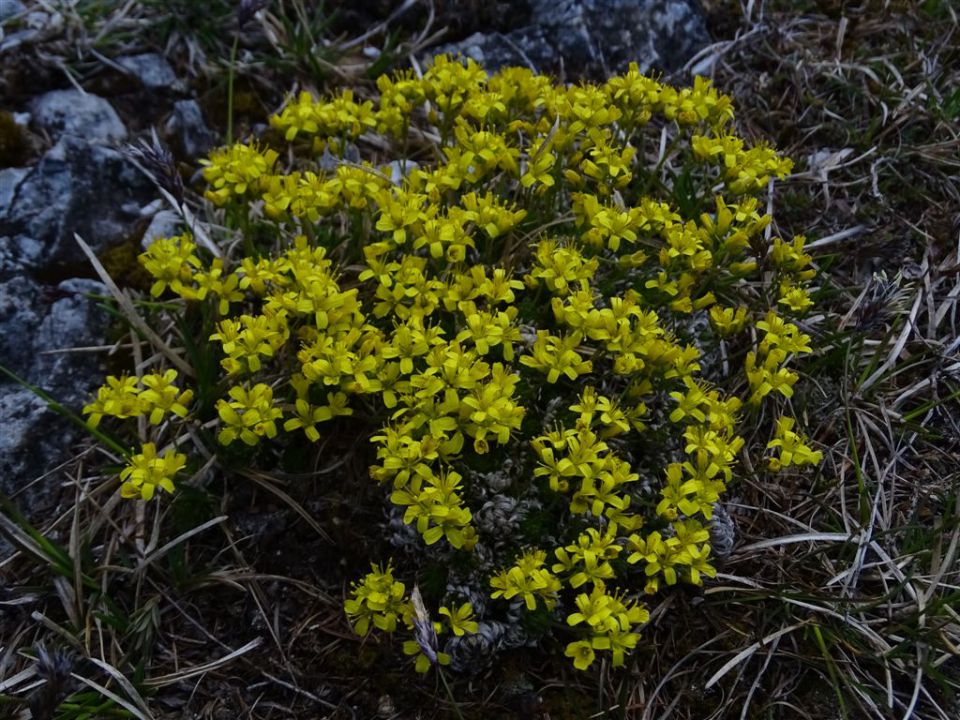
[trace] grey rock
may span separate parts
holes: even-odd
[[[34,126],[47,132],[55,141],[65,136],[75,136],[88,142],[115,143],[125,140],[127,136],[127,129],[109,102],[101,97],[73,89],[51,91],[34,99],[30,106]]]
[[[637,62],[642,73],[654,69],[669,71],[677,69],[709,41],[703,14],[695,0],[531,0],[531,24],[506,33],[478,33],[462,41],[437,48],[433,52],[458,54],[472,58],[490,70],[512,65],[527,66],[539,72],[555,73],[563,80],[582,78],[600,80],[625,70],[631,62]]]
[[[166,132],[176,143],[180,152],[187,158],[194,158],[206,155],[219,141],[219,136],[208,127],[199,104],[194,100],[182,100],[174,103],[174,109],[165,127]]]
[[[0,236],[28,236],[44,246],[45,263],[62,264],[86,261],[72,236],[77,232],[97,252],[128,239],[139,216],[139,209],[156,195],[151,183],[119,151],[97,144],[90,144],[67,135],[43,157],[19,184],[12,204],[0,219]]]
[[[49,352],[66,348],[82,348],[102,344],[107,317],[97,305],[96,296],[103,297],[109,295],[107,288],[99,282],[90,279],[74,278],[59,283],[53,294],[54,300],[32,338],[33,360],[26,374],[33,383],[49,388],[61,402],[79,405],[86,397],[91,386],[100,384],[99,364],[94,354],[82,353]]]
[[[0,236],[0,280],[4,280],[13,276],[31,272],[40,267],[43,257],[43,245],[35,240],[26,236],[19,235],[14,237]]]
[[[419,168],[419,164],[412,160],[395,160],[385,165],[381,168],[381,172],[388,176],[393,184],[399,186],[408,175]]]
[[[23,274],[0,282],[0,354],[4,365],[29,382],[55,394],[62,403],[77,403],[86,396],[85,380],[91,380],[97,371],[97,361],[87,354],[55,353],[49,352],[68,347],[83,347],[101,343],[106,317],[88,295],[107,295],[107,289],[98,282],[87,279],[72,279],[64,281],[54,287],[41,285]]]
[[[75,432],[64,420],[48,409],[45,402],[29,390],[10,383],[0,384],[0,422],[5,430],[0,435],[0,490],[13,499],[19,507],[30,515],[39,515],[55,501],[55,482],[43,482],[30,486],[31,482],[58,465],[64,448],[75,440]],[[0,555],[6,554],[4,544],[0,542]]]
[[[147,89],[173,89],[178,83],[177,76],[164,56],[158,53],[146,53],[136,55],[117,57],[115,62],[136,77]]]
[[[86,294],[104,294],[107,290],[95,281],[80,279],[67,280],[55,287],[44,287],[22,275],[0,283],[0,356],[6,366],[23,379],[48,393],[59,402],[77,411],[92,389],[102,381],[97,355],[86,353],[50,353],[54,350],[102,343],[106,317]],[[19,505],[31,515],[40,517],[44,510],[56,501],[59,478],[54,475],[34,484],[34,480],[70,459],[71,444],[79,437],[79,431],[66,420],[47,409],[46,403],[29,390],[4,378],[0,382],[0,455],[0,491],[15,497]]]
[[[18,276],[0,284],[0,356],[4,365],[22,377],[29,367],[33,352],[30,339],[44,316],[44,309],[41,305],[41,295],[39,286],[26,276]]]
[[[358,147],[352,143],[348,143],[344,146],[342,158],[330,152],[329,148],[325,147],[322,154],[319,159],[318,164],[321,170],[325,172],[335,172],[340,165],[344,163],[359,164],[361,161],[361,155]]]
[[[171,237],[179,234],[181,225],[181,217],[176,213],[169,210],[161,210],[154,215],[141,241],[141,246],[146,250],[156,239]]]
[[[14,197],[17,188],[22,181],[30,172],[29,168],[7,168],[0,171],[0,216],[4,215],[6,211]]]

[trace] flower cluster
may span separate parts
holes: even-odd
[[[768,461],[770,469],[776,471],[790,466],[817,465],[822,461],[822,452],[813,450],[806,444],[807,440],[800,434],[792,430],[795,424],[795,418],[785,416],[778,419],[776,426],[775,437],[767,445],[767,449],[779,449],[779,457],[770,457]]]
[[[126,498],[140,498],[150,501],[158,487],[169,493],[174,492],[173,477],[185,467],[187,460],[186,455],[169,450],[161,456],[157,455],[156,446],[152,443],[147,443],[142,446],[141,452],[130,457],[128,464],[120,472],[121,485],[120,490],[122,496]]]
[[[400,622],[410,631],[415,631],[416,639],[404,641],[403,648],[404,654],[414,656],[416,671],[422,673],[427,672],[431,665],[446,665],[450,663],[450,656],[435,647],[437,637],[447,631],[457,637],[478,632],[478,627],[471,604],[467,602],[452,608],[441,606],[438,613],[445,618],[444,622],[434,622],[428,616],[416,587],[408,594],[404,583],[394,579],[392,564],[385,567],[373,564],[370,572],[359,582],[353,584],[350,597],[345,601],[344,609],[356,633],[365,637],[373,627],[386,632],[394,632]]]
[[[397,628],[398,618],[409,618],[410,612],[409,605],[405,598],[405,585],[394,579],[392,565],[385,568],[372,564],[372,571],[366,575],[362,581],[354,584],[351,597],[345,604],[345,610],[357,634],[364,636],[368,634],[372,626],[391,633]]]
[[[120,377],[108,376],[106,384],[96,391],[95,399],[83,408],[83,413],[89,415],[88,423],[95,428],[104,416],[120,418],[131,418],[145,415],[153,425],[159,425],[169,413],[184,419],[189,413],[187,406],[193,398],[193,391],[189,389],[181,391],[174,383],[178,375],[177,370],[169,369],[162,373],[154,373],[136,377],[124,376]]]
[[[264,179],[272,169],[278,157],[277,152],[271,149],[260,150],[256,145],[236,144],[210,154],[210,159],[200,161],[204,167],[203,174],[210,187],[205,196],[213,202],[221,206],[232,198],[241,198],[255,195],[263,187]]]
[[[548,609],[552,609],[556,604],[556,597],[562,587],[556,576],[548,569],[544,567],[546,562],[546,553],[541,550],[525,552],[512,567],[490,578],[490,584],[494,589],[492,595],[493,599],[502,598],[509,600],[519,596],[528,610],[536,610],[539,601]]]
[[[766,145],[750,147],[733,133],[731,100],[699,77],[691,88],[675,89],[632,69],[603,83],[566,86],[519,67],[489,74],[476,64],[439,57],[420,77],[404,71],[380,79],[371,98],[346,91],[326,99],[301,93],[270,121],[271,131],[257,144],[238,144],[213,152],[203,172],[221,227],[239,229],[213,258],[187,234],[155,241],[142,257],[161,316],[178,312],[204,328],[192,341],[217,355],[194,432],[220,448],[225,468],[240,452],[245,462],[276,462],[274,448],[310,444],[345,428],[371,428],[369,474],[382,488],[371,488],[420,550],[404,555],[403,576],[414,576],[429,564],[455,588],[471,584],[470,603],[461,591],[428,592],[443,621],[436,623],[387,562],[353,585],[344,609],[356,632],[407,632],[404,650],[422,671],[450,660],[436,638],[446,633],[448,646],[483,624],[536,615],[567,622],[536,622],[542,640],[556,627],[576,668],[587,669],[601,652],[619,667],[638,642],[653,596],[680,582],[699,586],[716,575],[709,531],[715,506],[740,473],[741,455],[770,449],[769,470],[818,464],[822,457],[782,411],[801,378],[797,359],[813,351],[809,329],[817,276],[802,237],[768,240],[771,221],[756,196],[792,165]],[[140,379],[111,377],[87,409],[93,424],[103,418],[186,416],[191,392],[175,388],[173,371]],[[180,455],[160,469],[146,447],[124,479],[123,495],[168,485]],[[746,441],[765,432],[770,445],[758,448]],[[491,467],[502,467],[496,486],[486,481]],[[494,515],[510,527],[491,530]],[[388,152],[362,157],[368,146]]]
[[[610,651],[612,658],[612,666],[617,667],[624,665],[625,654],[633,649],[639,640],[639,634],[633,630],[649,620],[649,612],[643,607],[620,596],[607,594],[604,583],[596,583],[591,593],[580,593],[575,600],[577,612],[570,614],[567,621],[570,626],[584,625],[589,631],[589,638],[569,643],[565,652],[578,669],[585,670],[594,662],[596,650]]]
[[[259,383],[248,389],[241,386],[232,387],[228,392],[230,400],[222,399],[218,401],[217,408],[223,426],[218,436],[219,442],[223,445],[228,445],[238,438],[247,445],[255,445],[261,437],[274,438],[277,434],[276,422],[282,415],[282,410],[273,404],[273,392],[270,386],[263,383]]]

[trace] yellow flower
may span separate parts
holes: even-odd
[[[783,351],[773,352],[767,356],[761,365],[757,364],[756,353],[748,352],[745,362],[745,369],[752,393],[748,402],[758,404],[767,395],[775,391],[788,398],[793,396],[793,385],[800,379],[798,375],[780,364],[785,358]]]
[[[137,377],[129,377],[124,375],[118,378],[111,375],[106,378],[107,383],[98,389],[94,401],[84,406],[82,413],[90,415],[88,422],[93,427],[97,427],[103,416],[111,416],[119,418],[128,418],[138,416],[144,412],[144,403],[137,387],[138,381]]]
[[[768,462],[771,470],[777,470],[794,465],[818,465],[822,460],[822,452],[812,450],[807,444],[803,436],[793,431],[795,419],[787,416],[783,416],[777,419],[775,437],[767,445],[767,449],[779,449],[779,457],[771,457]]]
[[[739,332],[745,327],[748,318],[747,309],[744,307],[732,308],[715,305],[709,309],[709,315],[710,321],[713,326],[722,337],[728,337]]]
[[[636,646],[648,611],[626,594],[715,576],[705,524],[732,477],[758,413],[739,413],[744,404],[793,395],[800,375],[792,360],[813,351],[813,341],[790,319],[811,309],[816,269],[802,237],[769,239],[771,220],[758,196],[771,179],[791,172],[791,162],[765,143],[750,145],[734,133],[732,102],[703,77],[680,89],[641,74],[637,65],[602,84],[565,85],[520,67],[489,74],[476,63],[441,55],[420,74],[407,70],[378,79],[369,100],[348,89],[322,97],[300,92],[270,119],[272,147],[246,142],[215,150],[203,164],[207,199],[217,207],[210,240],[220,244],[212,259],[188,234],[156,241],[139,259],[151,278],[150,298],[170,293],[195,303],[143,303],[166,343],[185,338],[205,395],[195,418],[190,412],[193,391],[177,385],[177,371],[152,368],[142,379],[109,377],[83,410],[93,427],[105,417],[150,419],[152,435],[179,442],[204,434],[210,402],[217,403],[219,444],[270,445],[249,458],[268,464],[321,437],[321,423],[356,414],[337,428],[374,445],[369,498],[388,499],[418,535],[404,572],[423,573],[425,556],[499,570],[486,576],[492,597],[536,613],[570,602],[568,656],[583,670],[599,656],[616,668]],[[469,603],[440,608],[441,625],[432,622],[417,591],[408,595],[388,562],[354,583],[343,607],[355,631],[417,629],[402,645],[421,673],[450,660],[437,650],[436,631],[462,636],[480,626]],[[146,445],[122,472],[122,494],[140,497],[171,490],[186,457]],[[791,418],[780,418],[764,453],[771,470],[821,461]],[[649,452],[630,453],[623,436],[649,428],[650,441],[681,453],[662,469]],[[663,164],[682,179],[676,193],[649,179],[650,140],[664,148]],[[502,514],[511,515],[507,542],[477,535]],[[663,475],[654,502],[634,484]],[[504,552],[545,538],[552,546],[504,557]],[[197,361],[204,341],[211,343],[220,366]],[[743,347],[755,319],[759,342]],[[725,366],[744,357],[740,376]]]
[[[592,362],[583,360],[576,350],[582,340],[582,336],[578,331],[561,337],[557,337],[544,330],[537,330],[537,339],[534,343],[530,354],[521,356],[520,363],[530,367],[545,372],[549,383],[556,383],[562,375],[573,381],[580,375],[590,373],[592,369]]]
[[[162,456],[157,456],[156,447],[153,443],[145,443],[140,452],[129,459],[128,464],[120,473],[122,497],[127,498],[139,497],[146,501],[150,501],[158,487],[170,494],[174,491],[173,477],[186,466],[186,455],[168,449]]]
[[[554,186],[555,180],[551,173],[557,158],[554,154],[548,151],[542,150],[538,154],[528,160],[527,167],[520,180],[522,186],[528,188],[538,185],[541,190]]]
[[[785,282],[780,285],[780,298],[777,303],[785,306],[795,313],[803,313],[814,304],[808,293],[804,288],[793,286]]]
[[[703,585],[702,576],[706,576],[711,578],[715,578],[717,574],[717,569],[710,564],[709,559],[711,548],[709,544],[704,543],[700,545],[692,545],[686,546],[678,556],[678,561],[687,566],[686,570],[689,577],[689,582],[694,585]]]
[[[416,672],[422,674],[428,672],[432,664],[431,660],[423,651],[423,649],[416,640],[405,640],[402,647],[404,654],[415,657],[415,668]],[[449,655],[441,651],[436,651],[436,664],[445,666],[450,664],[451,659]],[[435,631],[439,632],[440,624],[435,622]]]
[[[172,413],[181,418],[187,417],[188,412],[186,405],[192,400],[193,391],[188,389],[182,392],[172,384],[177,377],[177,370],[169,369],[161,375],[157,374],[144,375],[141,379],[142,384],[148,389],[139,392],[139,398],[142,403],[143,412],[149,412],[150,422],[155,425],[159,424],[167,413]]]
[[[568,644],[565,650],[565,656],[573,659],[574,666],[580,670],[586,670],[595,661],[595,653],[590,642],[585,640],[573,642]]]
[[[154,279],[150,292],[151,296],[158,297],[169,287],[175,293],[182,294],[186,285],[191,283],[197,269],[201,268],[201,262],[195,253],[196,247],[189,232],[179,236],[155,239],[145,252],[138,257],[138,261]]]
[[[184,288],[180,293],[188,299],[204,300],[209,294],[219,297],[218,312],[223,315],[229,312],[230,304],[242,301],[244,297],[243,293],[239,291],[240,277],[235,273],[229,273],[225,275],[223,261],[219,258],[215,258],[212,262],[209,270],[197,272],[194,277],[197,288]]]
[[[242,197],[250,193],[256,193],[261,189],[263,180],[271,171],[278,157],[276,151],[269,149],[262,150],[256,145],[235,144],[228,147],[213,151],[208,159],[199,161],[204,166],[203,177],[212,187],[204,195],[217,205],[223,205],[233,197]]]
[[[495,590],[490,596],[495,599],[502,597],[508,600],[518,596],[522,599],[527,609],[531,611],[536,609],[538,600],[542,601],[548,610],[556,606],[556,597],[561,588],[560,581],[545,567],[546,553],[540,550],[530,550],[523,553],[514,566],[490,578],[490,584]]]
[[[248,445],[255,445],[261,437],[273,438],[278,434],[275,421],[283,415],[281,409],[273,406],[273,391],[268,385],[261,383],[248,389],[238,386],[233,387],[227,392],[232,401],[222,399],[217,402],[218,413],[225,426],[218,435],[219,442],[224,445],[228,445],[238,438]]]
[[[398,619],[402,617],[407,609],[404,599],[405,587],[403,583],[394,579],[392,565],[389,561],[386,568],[372,564],[371,571],[358,583],[353,583],[350,596],[344,603],[344,609],[356,633],[361,636],[366,636],[371,629],[371,625],[390,634],[396,630]]]
[[[586,290],[589,282],[594,276],[599,266],[596,257],[586,261],[578,248],[560,246],[554,239],[540,241],[536,249],[536,263],[531,270],[530,277],[533,284],[539,279],[543,279],[550,291],[559,295],[566,295],[573,291],[572,285],[577,282],[582,290]]]
[[[218,332],[211,335],[209,339],[221,341],[224,352],[228,357],[221,361],[222,366],[232,375],[244,371],[252,373],[261,370],[261,357],[272,358],[286,342],[290,334],[284,311],[268,311],[268,314],[255,316],[245,315],[240,316],[239,322],[230,318],[222,320],[217,327]]]
[[[470,603],[468,602],[462,604],[459,608],[450,609],[446,607],[440,607],[439,611],[440,615],[445,616],[452,632],[457,636],[461,636],[467,633],[476,633],[479,627],[478,623],[473,618],[473,609]]]
[[[443,537],[455,548],[471,549],[476,542],[475,530],[469,525],[473,515],[463,504],[460,483],[462,476],[454,471],[442,471],[436,474],[429,467],[423,466],[402,486],[397,486],[390,498],[394,504],[407,507],[403,517],[404,523],[414,525],[427,545],[433,545]]]
[[[678,407],[673,410],[669,416],[670,422],[678,422],[685,418],[689,418],[703,423],[707,418],[701,407],[707,398],[706,394],[697,382],[687,376],[684,381],[686,392],[675,391],[670,393],[670,397],[678,403]]]
[[[333,414],[329,407],[323,406],[318,407],[311,405],[303,398],[295,400],[295,417],[286,420],[283,427],[285,431],[290,432],[296,429],[303,429],[304,433],[310,441],[317,442],[321,436],[316,428],[316,424],[333,418]]]

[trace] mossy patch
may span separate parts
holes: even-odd
[[[139,242],[133,238],[121,244],[111,247],[101,253],[98,258],[110,276],[114,278],[122,278],[125,286],[148,292],[153,280],[137,259],[141,252]]]
[[[27,133],[21,126],[17,124],[12,114],[8,111],[0,110],[0,168],[24,166],[28,161],[31,153],[31,147]]]

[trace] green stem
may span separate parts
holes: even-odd
[[[437,672],[446,690],[451,703],[459,720],[464,720],[464,718],[455,699],[449,684],[444,674],[443,673],[439,664],[436,665]]]
[[[228,70],[227,105],[227,116],[226,139],[227,146],[233,143],[234,90],[235,67],[239,41],[239,32],[235,36],[232,46]]]

